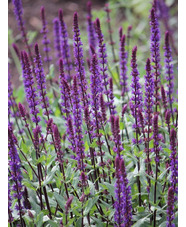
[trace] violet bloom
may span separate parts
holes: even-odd
[[[152,125],[152,118],[153,114],[154,96],[154,83],[153,76],[151,72],[151,63],[149,57],[146,62],[146,68],[145,83],[145,96],[144,100],[145,110],[145,123],[148,127],[148,131],[150,132],[150,128]]]
[[[65,213],[68,214],[69,213],[69,209],[71,205],[73,198],[73,196],[70,196],[67,201],[65,205]]]
[[[71,144],[69,147],[74,153],[75,155],[76,153],[76,141],[75,132],[72,119],[70,116],[67,120],[67,129],[68,139]]]
[[[61,8],[59,11],[60,33],[61,31],[61,48],[63,56],[64,63],[64,67],[68,74],[68,81],[72,80],[71,79],[72,62],[70,55],[70,49],[68,41],[68,34],[66,25],[63,18],[63,12]]]
[[[26,52],[21,52],[21,60],[23,76],[23,80],[24,84],[26,97],[28,104],[28,105],[30,109],[30,113],[32,114],[32,118],[31,118],[34,123],[38,124],[41,120],[37,115],[39,112],[38,106],[39,102],[37,99],[37,96],[36,89],[34,86],[34,79],[32,73],[32,72],[29,61],[28,56]]]
[[[89,46],[91,45],[96,49],[97,40],[96,39],[95,30],[94,25],[92,19],[92,5],[91,1],[88,1],[87,4],[87,30],[88,34]]]
[[[121,142],[120,130],[119,121],[119,116],[117,116],[111,115],[110,119],[111,125],[111,129],[113,136],[113,138],[115,145],[113,149],[115,153],[116,152],[118,156],[119,158],[120,156],[120,154],[123,149]]]
[[[26,38],[26,34],[23,20],[23,10],[22,1],[20,0],[13,0],[12,3],[13,1],[14,9],[14,13],[16,17],[16,19],[18,23],[19,28],[22,34],[22,37],[25,38]]]
[[[51,112],[51,110],[49,110],[49,100],[47,96],[46,87],[46,80],[42,64],[41,57],[39,51],[39,49],[38,44],[35,44],[35,71],[37,83],[37,87],[40,99],[40,103],[43,110],[44,110],[43,114],[47,116],[48,120],[49,119],[49,115]]]
[[[20,53],[19,49],[15,43],[13,43],[12,46],[13,47],[16,54],[20,61],[20,56],[21,58]]]
[[[23,194],[23,189],[22,182],[23,176],[22,178],[20,159],[16,148],[17,140],[14,134],[13,133],[12,129],[9,125],[8,130],[8,140],[9,158],[9,165],[11,174],[10,179],[11,180],[13,181],[13,185],[12,189],[15,193],[13,195],[14,198],[17,199],[16,210],[18,210],[21,219],[23,212],[23,207],[21,201]]]
[[[122,96],[124,97],[128,90],[127,85],[127,78],[128,80],[127,71],[127,53],[125,49],[125,35],[122,35],[122,36],[120,40],[120,84],[122,87]]]
[[[52,128],[54,137],[54,141],[55,147],[57,151],[57,159],[60,164],[64,163],[63,162],[63,153],[61,147],[61,142],[60,135],[58,129],[58,127],[57,126],[53,124]]]
[[[128,181],[126,172],[124,160],[121,157],[120,164],[121,177],[122,185],[121,187],[122,191],[123,208],[124,216],[124,227],[128,227],[132,226],[132,214],[131,193],[131,188]]]
[[[98,62],[96,54],[94,54],[92,58],[91,67],[91,74],[90,78],[91,84],[90,83],[91,93],[91,100],[92,112],[94,120],[93,121],[94,127],[98,133],[101,127],[100,120],[101,119],[100,106],[99,97],[101,93],[101,85],[99,69]]]
[[[158,20],[156,14],[156,12],[154,8],[153,9],[152,7],[150,16],[151,34],[151,49],[150,47],[151,53],[151,60],[154,64],[154,71],[153,76],[154,74],[155,92],[155,106],[156,104],[155,110],[157,113],[157,107],[159,104],[160,96],[159,98],[159,93],[160,75],[160,38],[160,32]]]
[[[161,139],[160,134],[158,132],[158,115],[156,114],[153,119],[153,134],[154,146],[152,150],[153,153],[154,151],[155,155],[155,159],[156,165],[158,165],[160,161],[160,156],[159,152],[161,151],[161,145],[160,147],[159,142]]]
[[[120,157],[117,155],[115,159],[115,168],[116,170],[115,175],[116,179],[115,188],[115,196],[114,209],[115,207],[114,219],[116,223],[114,226],[122,226],[122,225],[124,221],[123,203],[122,192],[122,180],[120,170]]]
[[[168,204],[167,209],[167,225],[165,226],[170,227],[175,227],[175,225],[176,224],[172,223],[174,219],[174,188],[172,187],[171,186],[168,190],[168,197],[167,206]]]
[[[14,7],[14,12],[18,25],[19,28],[21,32],[22,37],[24,41],[24,42],[26,45],[29,55],[30,58],[33,64],[33,60],[31,50],[29,45],[28,42],[27,34],[25,28],[23,20],[23,12],[22,1],[20,0],[12,0]]]
[[[109,78],[109,97],[110,99],[109,103],[110,111],[111,115],[113,115],[117,113],[116,108],[115,104],[114,106],[114,101],[113,86],[113,82],[112,78]]]
[[[78,87],[77,81],[77,77],[75,76],[74,75],[73,82],[72,94],[73,102],[73,120],[75,136],[76,152],[78,167],[80,170],[84,170],[85,166],[83,159],[85,158],[84,150],[84,146],[82,130],[82,107],[80,101]]]
[[[104,92],[107,97],[107,103],[106,103],[109,107],[109,100],[110,102],[109,94],[109,90],[107,86],[108,86],[108,76],[107,69],[108,71],[107,65],[108,61],[107,61],[106,44],[102,42],[104,42],[104,37],[101,30],[101,27],[99,18],[97,18],[95,22],[97,37],[99,44],[99,56],[100,70],[102,77],[102,84],[104,91]]]
[[[12,209],[11,208],[12,204],[12,200],[11,191],[10,185],[8,182],[8,221],[9,223],[13,222],[14,219],[12,215]],[[10,176],[8,180],[9,182],[10,180]]]
[[[177,196],[178,192],[178,185],[177,187],[178,183],[178,155],[176,147],[176,132],[173,127],[170,132],[170,149],[172,152],[170,156],[170,161],[171,177],[171,184],[174,190],[174,192],[176,195]],[[175,196],[175,200],[177,200],[177,197],[176,198]]]
[[[165,52],[164,54],[165,58],[166,77],[168,90],[167,93],[169,103],[172,114],[172,119],[174,123],[174,120],[172,104],[174,100],[173,94],[174,92],[174,74],[172,60],[173,62],[172,55],[172,51],[169,42],[169,33],[170,32],[166,31],[165,36],[165,44],[164,48]]]
[[[101,112],[102,124],[104,125],[106,123],[107,119],[106,108],[106,106],[102,92],[100,95],[100,104]]]
[[[141,85],[139,82],[139,73],[137,67],[136,59],[137,47],[135,46],[132,51],[131,67],[132,69],[131,76],[132,74],[132,82],[131,86],[132,90],[132,96],[130,104],[130,109],[131,107],[133,117],[135,118],[135,123],[133,124],[133,128],[135,129],[138,134],[139,132],[140,124],[139,124],[140,122],[138,118],[138,111],[139,109],[142,110],[142,96]]]
[[[57,59],[62,57],[61,43],[60,28],[60,23],[58,18],[56,18],[53,20],[53,24],[54,38],[54,47],[56,51],[56,55]]]
[[[62,112],[66,114],[66,117],[64,118],[68,117],[68,116],[72,110],[71,95],[71,90],[69,86],[65,77],[65,75],[63,67],[63,61],[64,60],[60,59],[59,64],[59,68],[60,72],[59,77],[60,81],[60,85],[59,88],[60,86],[61,100],[62,100],[61,104],[61,108]]]
[[[85,72],[83,56],[83,49],[82,47],[83,45],[81,41],[80,35],[80,31],[78,23],[78,15],[75,11],[74,16],[74,22],[73,26],[74,36],[74,49],[75,63],[75,67],[77,75],[80,96],[84,107],[89,104],[87,93],[87,81],[85,76]]]
[[[42,42],[44,46],[44,49],[43,49],[46,55],[46,56],[44,59],[46,63],[47,61],[48,67],[49,70],[49,64],[52,59],[53,58],[49,57],[50,48],[49,47],[50,41],[47,36],[48,31],[47,26],[47,22],[45,16],[45,9],[42,5],[41,10],[41,14],[42,24],[42,28],[41,33],[43,34],[43,38]]]

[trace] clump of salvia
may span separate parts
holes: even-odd
[[[8,139],[9,159],[8,210],[8,221],[11,226],[35,226],[41,223],[54,226],[117,226],[122,227],[139,226],[176,226],[177,214],[178,180],[178,153],[177,122],[178,114],[175,95],[174,69],[172,47],[176,53],[168,18],[161,16],[161,12],[168,12],[168,8],[164,1],[154,0],[150,12],[149,23],[149,35],[150,43],[148,56],[144,55],[146,62],[140,62],[140,45],[131,46],[135,27],[129,24],[127,28],[122,27],[115,29],[112,25],[112,12],[108,4],[105,5],[105,22],[109,31],[105,31],[104,22],[99,17],[94,18],[92,3],[88,1],[86,18],[87,22],[87,43],[82,41],[83,30],[80,32],[80,15],[76,12],[72,15],[73,21],[71,28],[67,27],[65,19],[66,12],[60,8],[53,21],[53,31],[49,30],[46,8],[42,6],[40,10],[42,43],[34,41],[31,45],[28,39],[21,0],[13,0],[14,11],[25,49],[21,50],[18,44],[13,42],[12,46],[21,64],[21,73],[24,89],[24,98],[18,99],[12,83],[12,76],[9,69],[8,82]],[[163,49],[164,57],[161,52],[160,18],[166,27]],[[48,38],[51,32],[53,34],[54,48]],[[69,29],[73,30],[73,37],[70,37]],[[109,53],[108,39],[112,53]],[[161,73],[164,66],[165,74]],[[146,71],[141,72],[142,66]],[[40,52],[43,48],[44,56]],[[51,58],[54,51],[55,57]],[[163,65],[161,59],[165,61]]]

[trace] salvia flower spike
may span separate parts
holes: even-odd
[[[177,199],[178,189],[178,184],[177,186],[178,182],[178,156],[176,146],[176,132],[174,128],[172,128],[170,132],[170,148],[172,152],[170,156],[170,161],[171,177],[171,183],[173,187],[175,195],[176,195],[175,199]]]
[[[9,156],[10,158],[9,163],[11,174],[11,176],[10,177],[13,182],[13,185],[12,190],[16,193],[14,193],[13,197],[17,199],[16,209],[18,212],[19,213],[21,222],[24,222],[22,218],[23,212],[23,206],[21,201],[23,196],[23,189],[22,182],[23,176],[22,178],[20,159],[16,148],[17,140],[17,139],[13,133],[13,130],[9,125],[8,130],[8,140]]]
[[[64,67],[67,73],[68,77],[68,81],[72,80],[71,79],[72,62],[70,54],[70,50],[68,38],[68,34],[66,25],[63,18],[63,13],[62,9],[59,9],[59,20],[60,24],[61,40],[61,46],[62,54],[64,62]]]
[[[141,110],[143,109],[143,105],[142,100],[143,100],[142,96],[141,85],[139,82],[139,74],[137,66],[137,61],[136,57],[137,51],[137,47],[135,46],[132,51],[131,67],[132,69],[131,76],[132,74],[132,81],[131,85],[132,91],[132,96],[130,104],[130,109],[131,107],[132,114],[135,119],[135,123],[133,124],[133,128],[135,129],[137,134],[139,134],[140,122],[138,116],[138,112],[139,108]],[[136,143],[140,142],[138,141],[134,142]]]
[[[48,68],[48,72],[49,70],[50,61],[52,60],[51,56],[49,56],[50,48],[49,46],[50,42],[50,41],[47,36],[48,31],[47,27],[47,23],[45,15],[45,9],[42,5],[41,10],[41,14],[42,24],[42,28],[41,33],[43,34],[43,38],[42,42],[44,46],[44,49],[43,49],[45,53],[46,57],[44,59],[47,64]]]
[[[74,49],[75,63],[75,67],[77,74],[78,83],[79,87],[80,96],[83,103],[84,108],[89,102],[87,94],[87,81],[85,76],[85,72],[83,54],[83,49],[82,47],[83,45],[81,41],[80,35],[80,31],[78,23],[78,15],[76,11],[74,14],[73,28],[74,34]]]
[[[96,39],[95,30],[94,25],[92,19],[92,5],[91,1],[88,1],[87,4],[87,29],[88,35],[89,45],[91,45],[96,49],[97,40]]]
[[[173,104],[174,99],[173,95],[174,91],[174,74],[172,60],[172,51],[169,42],[169,38],[170,36],[168,31],[166,31],[165,36],[165,44],[164,48],[165,52],[164,54],[165,58],[165,63],[166,75],[166,79],[168,84],[167,85],[168,90],[167,93],[168,98],[171,111],[173,123],[174,123],[174,117],[172,104]]]
[[[152,7],[150,14],[151,35],[151,48],[150,46],[151,54],[151,60],[154,64],[154,68],[153,73],[154,77],[155,89],[155,111],[158,112],[159,101],[160,99],[159,93],[160,81],[160,67],[161,69],[160,60],[160,31],[159,26],[158,19],[156,15],[156,10],[153,8]]]
[[[73,119],[75,136],[76,154],[77,161],[78,163],[78,167],[80,170],[84,170],[85,166],[84,161],[85,156],[84,151],[84,144],[82,130],[82,107],[80,103],[79,93],[78,90],[77,78],[78,77],[74,76],[73,81],[72,98],[73,96]]]
[[[55,18],[53,21],[53,25],[54,41],[54,47],[56,51],[56,57],[57,59],[62,57],[61,42],[60,27],[60,23],[58,18]]]
[[[168,199],[167,206],[168,204],[167,209],[167,225],[165,226],[170,227],[175,227],[175,225],[176,224],[172,223],[174,219],[174,188],[172,187],[171,186],[168,190]]]
[[[122,35],[120,41],[120,84],[122,87],[122,96],[123,100],[126,92],[127,93],[128,90],[127,85],[127,78],[128,80],[127,71],[127,53],[125,49],[125,35]]]
[[[39,102],[37,98],[38,98],[36,91],[36,89],[34,86],[34,79],[32,73],[32,72],[29,61],[28,56],[26,52],[21,52],[21,60],[23,76],[23,80],[25,89],[26,97],[30,110],[31,115],[32,113],[32,121],[37,124],[41,121],[41,118],[38,116],[37,115],[39,112],[38,106]]]
[[[43,110],[44,115],[46,115],[49,120],[49,115],[51,112],[51,110],[49,108],[49,100],[47,96],[46,87],[46,78],[44,72],[44,70],[42,64],[41,56],[39,52],[39,48],[37,42],[35,45],[35,71],[37,82],[37,87],[40,99],[40,103]]]

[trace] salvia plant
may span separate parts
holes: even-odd
[[[127,227],[152,226],[169,227],[178,226],[178,109],[176,91],[177,84],[175,63],[177,59],[175,38],[169,22],[171,11],[164,0],[155,0],[151,3],[147,3],[150,16],[146,18],[149,41],[145,40],[147,48],[147,52],[141,53],[141,40],[134,42],[135,25],[128,24],[113,27],[114,18],[112,13],[117,9],[106,4],[104,10],[101,15],[93,10],[92,2],[88,2],[85,7],[87,11],[85,17],[87,29],[82,29],[78,12],[72,14],[72,27],[67,27],[63,5],[56,12],[56,16],[51,22],[53,29],[49,29],[48,13],[46,6],[41,6],[39,17],[41,21],[40,35],[42,39],[41,43],[34,39],[30,42],[21,0],[13,0],[12,2],[20,36],[25,48],[21,49],[16,41],[12,42],[12,49],[21,69],[20,77],[22,82],[21,89],[15,89],[13,82],[14,75],[11,70],[12,60],[10,55],[8,79],[8,226],[55,226],[92,226],[105,227],[110,226]]]

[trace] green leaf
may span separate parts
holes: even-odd
[[[47,156],[43,155],[38,159],[37,158],[36,164],[42,163],[42,162],[46,160],[46,157]]]
[[[110,184],[111,183],[104,182],[104,184],[101,184],[101,186],[109,191],[113,197],[115,196],[114,189],[115,191],[114,185]]]
[[[92,198],[94,199],[90,198],[87,203],[85,208],[84,213],[85,216],[89,213],[91,209],[95,204],[98,200],[99,197],[98,196],[94,198]]]
[[[48,220],[47,223],[49,223],[51,227],[58,227],[60,225],[55,222],[51,220]]]
[[[42,227],[43,225],[43,219],[44,213],[41,211],[39,215],[37,216],[36,223],[37,227]]]
[[[58,203],[60,207],[64,210],[65,210],[65,206],[66,202],[64,198],[56,192],[54,192],[54,196]]]
[[[58,165],[57,165],[53,167],[51,171],[47,176],[45,180],[42,182],[42,186],[46,186],[47,184],[52,183],[53,179],[54,179],[54,175],[57,169],[58,169]]]

